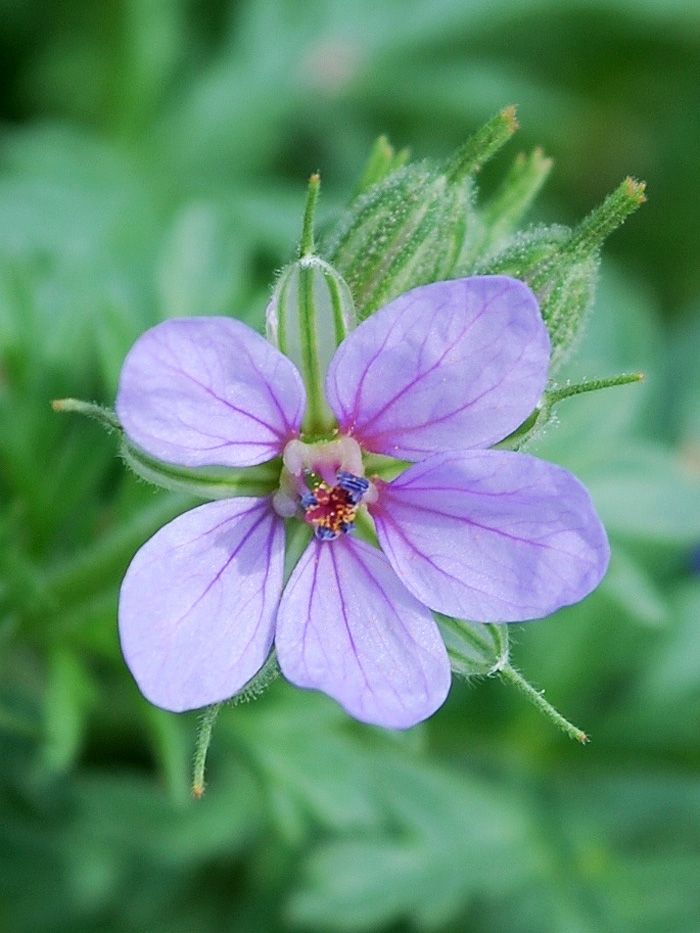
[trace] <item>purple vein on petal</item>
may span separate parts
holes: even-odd
[[[178,517],[161,530],[139,550],[128,570],[120,594],[119,621],[123,654],[145,696],[157,705],[177,711],[201,707],[231,697],[256,673],[267,657],[272,640],[275,610],[281,592],[284,556],[284,523],[273,512],[270,499],[243,499],[212,501]]]
[[[431,714],[442,702],[449,687],[450,671],[445,649],[431,614],[407,592],[379,551],[348,536],[332,542],[311,542],[291,577],[280,604],[276,639],[279,662],[285,676],[299,686],[323,690],[340,702],[355,718],[394,728],[405,728]]]

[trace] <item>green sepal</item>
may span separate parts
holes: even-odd
[[[552,419],[554,406],[565,399],[582,394],[619,386],[637,383],[643,380],[643,373],[632,373],[560,386],[552,385],[545,391],[538,407],[520,427],[505,439],[495,446],[500,449],[515,450],[520,450],[539,436]]]
[[[285,268],[280,275],[267,310],[267,338],[296,365],[303,377],[307,392],[307,406],[303,429],[304,433],[326,433],[335,427],[335,419],[326,401],[323,383],[330,361],[336,349],[356,322],[353,300],[347,284],[332,266],[316,255],[299,259]]]
[[[324,247],[323,253],[346,280],[353,295],[361,320],[397,296],[416,286],[452,277],[473,237],[479,234],[479,226],[474,206],[475,188],[471,175],[507,141],[517,126],[513,108],[507,108],[481,129],[449,160],[441,166],[428,162],[412,164],[389,174],[353,202]]]
[[[188,493],[194,496],[209,499],[222,499],[240,496],[251,496],[262,497],[272,494],[278,486],[281,469],[281,457],[256,466],[243,468],[221,467],[204,467],[190,468],[164,462],[152,457],[132,442],[124,432],[116,414],[112,409],[93,403],[69,398],[52,401],[54,411],[79,413],[97,421],[110,432],[117,432],[120,437],[120,453],[124,461],[135,473],[148,482],[168,490]]]
[[[465,677],[489,675],[501,670],[509,661],[509,639],[507,626],[503,624],[481,623],[468,622],[436,614],[439,627],[448,652],[452,671],[461,676]]]
[[[278,486],[282,463],[280,457],[252,467],[239,468],[225,467],[207,467],[189,468],[163,462],[151,457],[123,435],[120,452],[125,463],[144,480],[160,487],[211,500],[243,496],[264,497],[272,494]]]

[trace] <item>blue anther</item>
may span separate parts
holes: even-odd
[[[314,507],[318,505],[318,502],[316,498],[313,493],[307,492],[301,496],[300,501],[301,507],[306,510],[306,509]]]
[[[368,480],[345,471],[338,471],[336,480],[337,485],[348,493],[352,503],[357,504],[361,501],[369,486]]]
[[[340,524],[340,530],[343,534],[347,533],[352,530],[355,526],[355,522],[344,522]]]
[[[316,526],[314,530],[315,537],[319,540],[324,541],[328,541],[336,539],[340,533],[323,526]]]

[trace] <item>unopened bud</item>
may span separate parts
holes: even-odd
[[[548,327],[552,343],[552,371],[564,360],[576,341],[594,297],[600,249],[606,237],[645,201],[644,185],[628,178],[598,207],[573,230],[560,227],[540,228],[518,236],[505,248],[480,264],[475,271],[479,274],[508,274],[525,281],[533,290],[539,301],[544,321]]]
[[[305,381],[307,392],[307,412],[303,427],[309,433],[323,433],[334,426],[334,419],[325,399],[323,383],[331,359],[337,347],[356,322],[352,296],[346,283],[334,268],[314,253],[313,232],[314,212],[319,183],[318,175],[313,175],[310,182],[299,258],[284,269],[279,277],[266,313],[267,338],[296,364]]]
[[[324,249],[324,253],[347,281],[355,300],[359,316],[362,320],[389,301],[415,286],[449,278],[454,274],[469,238],[476,235],[478,228],[474,206],[473,173],[505,143],[517,127],[514,108],[507,108],[475,134],[445,165],[438,166],[425,162],[407,166],[392,173],[372,187],[352,204]]]

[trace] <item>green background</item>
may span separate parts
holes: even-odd
[[[473,931],[477,933],[696,933],[700,926],[700,268],[700,7],[695,0],[462,2],[455,0],[119,0],[0,0],[0,929],[20,933],[239,931]],[[116,442],[91,423],[50,411],[49,399],[72,395],[111,404],[123,355],[146,326],[175,315],[230,313],[260,328],[273,272],[293,255],[309,172],[323,172],[320,224],[330,225],[351,194],[373,141],[381,131],[417,156],[445,156],[498,109],[517,103],[522,131],[481,174],[489,192],[517,152],[541,144],[556,166],[531,220],[574,223],[628,174],[647,179],[649,202],[606,245],[597,301],[585,338],[561,377],[595,377],[642,369],[646,382],[561,403],[559,419],[534,452],[570,467],[589,487],[610,534],[614,556],[604,585],[583,603],[540,623],[511,627],[514,663],[561,711],[592,735],[588,747],[577,747],[497,679],[455,683],[448,702],[427,725],[395,735],[351,722],[331,701],[278,682],[256,703],[223,710],[214,736],[207,794],[197,803],[189,797],[189,767],[198,716],[165,714],[142,700],[120,656],[116,632],[116,591],[130,557],[151,533],[190,502],[139,483],[116,458]]]

